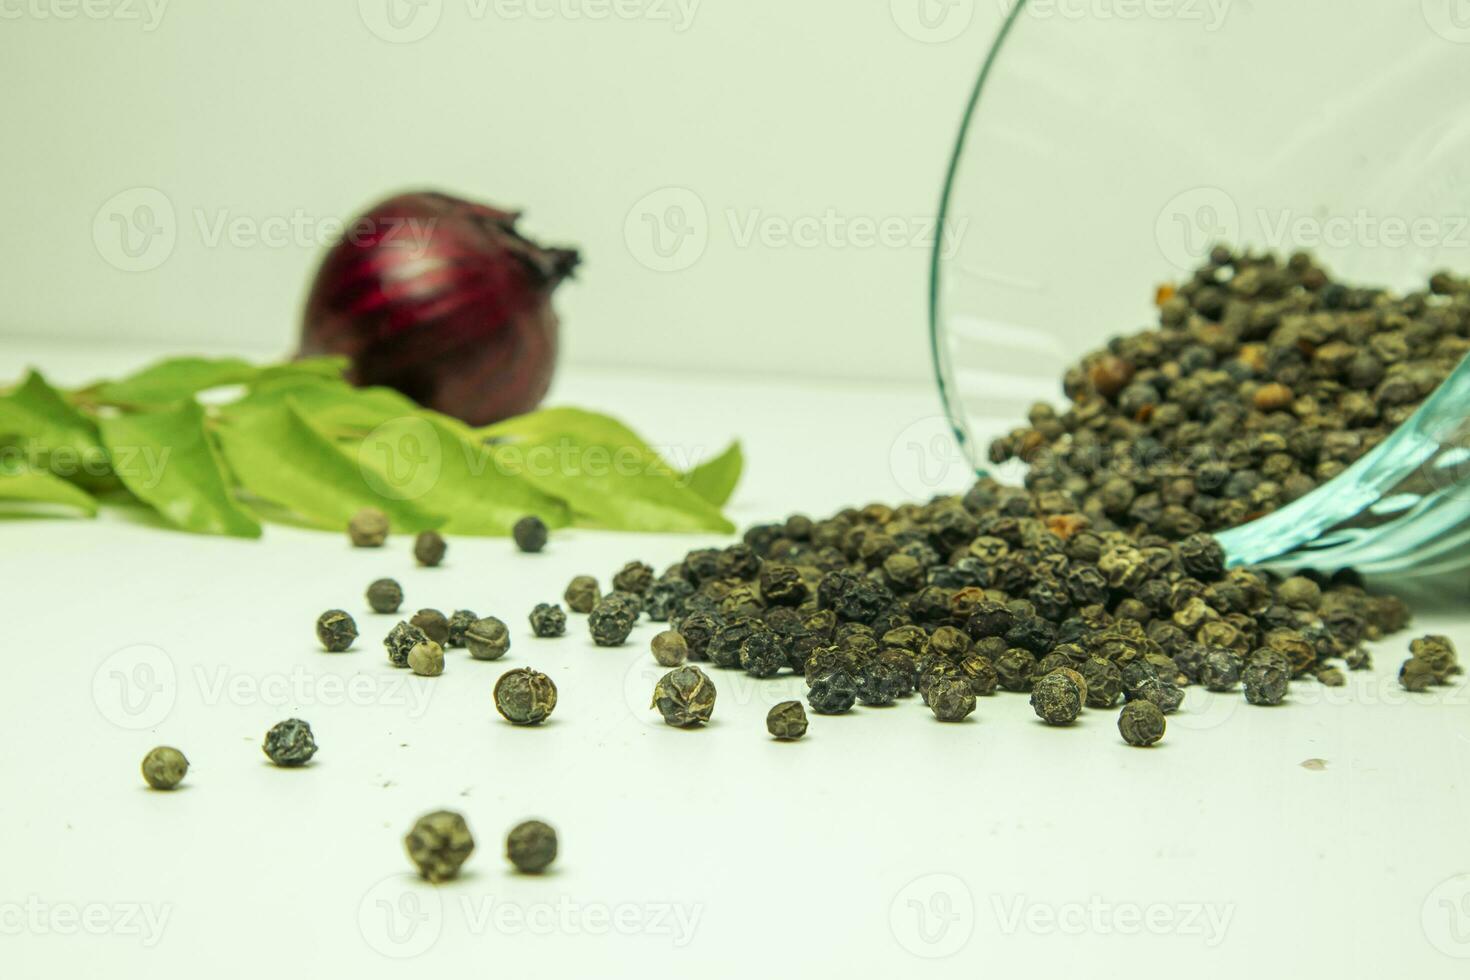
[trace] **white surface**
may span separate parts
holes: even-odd
[[[567,639],[533,640],[524,619],[533,602],[556,599],[573,573],[608,575],[632,556],[661,566],[702,541],[688,538],[563,532],[542,556],[519,556],[505,540],[454,539],[444,568],[415,569],[401,536],[382,551],[352,550],[341,537],[271,526],[259,543],[193,537],[107,519],[3,521],[7,671],[0,702],[11,747],[0,758],[0,973],[6,977],[389,976],[413,953],[414,967],[502,976],[1084,976],[1464,976],[1470,941],[1470,851],[1463,845],[1470,794],[1470,729],[1465,688],[1407,697],[1392,680],[1410,635],[1377,646],[1378,669],[1337,692],[1296,684],[1289,706],[1262,710],[1193,689],[1155,750],[1131,750],[1117,738],[1113,712],[1088,712],[1073,730],[1047,730],[1015,694],[985,699],[969,723],[940,725],[915,701],[813,721],[802,743],[776,745],[763,732],[766,707],[801,690],[796,678],[760,682],[720,670],[715,721],[706,731],[673,731],[645,708],[657,671],[646,651],[647,623],[622,650],[594,649],[575,615]],[[930,391],[686,383],[568,373],[557,399],[614,409],[654,440],[691,446],[743,435],[750,463],[736,510],[741,521],[899,497],[917,481],[906,445],[934,402]],[[418,681],[388,667],[378,640],[396,619],[366,612],[361,591],[382,574],[403,582],[409,607],[472,608],[510,623],[515,642],[504,661],[482,664],[455,650],[443,677]],[[463,880],[435,889],[410,879],[400,837],[422,811],[462,809],[480,842]],[[561,691],[556,715],[540,729],[514,729],[494,713],[489,690],[502,670],[529,664],[550,673]],[[507,873],[500,842],[511,824],[535,815],[557,826],[563,846],[554,874],[536,880]],[[66,382],[122,370],[137,359],[15,346],[0,349],[0,378],[35,360]],[[265,729],[290,715],[311,720],[322,750],[306,771],[275,770],[258,749]],[[137,774],[141,756],[158,743],[180,746],[193,765],[183,790],[150,793]],[[364,632],[353,652],[328,656],[314,644],[313,619],[331,605],[351,610]],[[1445,630],[1470,654],[1470,631],[1461,613],[1422,612],[1414,631]]]
[[[786,350],[791,373],[926,380],[927,239],[964,104],[1003,10],[998,2],[713,0],[217,0],[5,0],[0,5],[0,90],[28,95],[0,100],[0,129],[13,147],[0,188],[0,213],[25,233],[0,236],[0,333],[225,344],[249,335],[281,352],[294,347],[296,320],[325,235],[389,193],[428,187],[525,210],[532,235],[580,246],[587,262],[558,298],[574,363],[767,369],[765,350]],[[686,343],[690,323],[700,324],[700,344]]]

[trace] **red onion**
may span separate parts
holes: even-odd
[[[519,214],[434,193],[415,193],[384,200],[355,221],[327,254],[315,278],[305,310],[300,356],[343,355],[352,361],[347,378],[356,385],[382,385],[394,388],[425,406],[478,426],[532,410],[546,394],[555,366],[558,322],[550,301],[553,290],[580,262],[576,250],[540,247],[515,230]]]

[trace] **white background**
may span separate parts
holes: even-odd
[[[290,350],[322,230],[397,190],[434,188],[525,210],[531,234],[582,248],[587,264],[559,298],[568,361],[913,380],[927,378],[925,227],[932,223],[962,109],[1000,15],[998,0],[616,0],[329,0],[154,0],[157,17],[139,0],[88,0],[100,17],[83,14],[77,0],[2,0],[0,9],[0,128],[5,140],[0,212],[15,233],[0,236],[0,333],[15,336],[125,338]],[[120,255],[118,218],[131,221],[151,207],[145,227],[163,229],[137,258]],[[887,244],[871,241],[880,222],[898,232]],[[385,18],[390,4],[405,17],[398,31]],[[933,8],[933,29],[916,19],[919,7]],[[651,250],[657,226],[669,257]]]
[[[803,742],[778,745],[763,730],[768,705],[801,694],[801,682],[717,670],[715,723],[700,732],[668,729],[646,708],[656,676],[645,622],[622,649],[594,648],[578,615],[563,640],[531,639],[524,615],[580,572],[606,578],[633,556],[661,567],[714,538],[560,532],[542,556],[519,556],[507,540],[453,539],[443,568],[414,569],[404,537],[380,551],[352,549],[342,537],[271,526],[259,543],[203,538],[131,523],[114,513],[97,520],[11,520],[4,526],[6,608],[11,626],[0,708],[11,743],[0,764],[0,971],[9,977],[378,976],[425,970],[564,977],[937,976],[1463,977],[1470,957],[1470,728],[1466,685],[1406,696],[1393,678],[1412,635],[1444,631],[1469,651],[1463,579],[1446,595],[1419,600],[1415,629],[1374,646],[1376,669],[1333,691],[1301,682],[1286,705],[1268,710],[1192,688],[1159,747],[1137,751],[1120,742],[1113,711],[1088,711],[1072,729],[1047,729],[1016,694],[984,699],[968,723],[941,725],[915,700],[813,721]],[[963,485],[963,469],[914,449],[933,395],[925,385],[879,393],[838,384],[762,384],[576,371],[562,376],[558,397],[624,405],[629,421],[659,443],[697,449],[733,424],[721,404],[740,398],[751,467],[732,516],[744,522]],[[403,582],[408,606],[468,607],[510,623],[514,642],[504,661],[484,664],[453,650],[443,677],[413,680],[389,667],[379,641],[395,620],[363,609],[366,583],[386,574]],[[419,814],[442,806],[464,811],[479,842],[464,879],[437,889],[414,881],[400,839]],[[514,729],[493,712],[490,688],[503,669],[531,665],[551,674],[561,691],[556,714],[540,729]],[[0,347],[0,373],[39,359],[65,384],[144,361],[155,352]],[[554,823],[563,843],[555,874],[534,880],[507,873],[501,836],[529,816]],[[322,750],[305,771],[273,769],[258,748],[266,728],[291,715],[311,721]],[[194,765],[180,792],[147,791],[137,764],[156,743],[178,745]],[[311,625],[331,605],[352,611],[363,633],[352,652],[329,656],[316,647]]]

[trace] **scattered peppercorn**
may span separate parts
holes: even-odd
[[[187,773],[189,766],[188,761],[179,750],[166,746],[160,746],[151,750],[144,758],[141,768],[143,776],[150,787],[157,790],[172,790],[179,785]]]
[[[933,681],[928,690],[928,705],[938,720],[944,722],[960,722],[973,713],[976,707],[976,697],[967,678],[952,676],[940,676]]]
[[[408,664],[408,657],[414,646],[429,639],[422,629],[407,622],[401,621],[388,633],[383,642],[390,662],[395,667],[406,668]]]
[[[263,751],[274,765],[290,768],[303,766],[314,756],[318,749],[311,727],[307,722],[293,718],[278,723],[267,732],[263,745]]]
[[[415,557],[419,564],[426,567],[438,567],[444,559],[447,549],[447,545],[444,539],[437,531],[427,530],[418,534],[415,540],[413,551]]]
[[[389,614],[397,612],[403,600],[403,593],[399,583],[392,579],[384,578],[371,583],[366,593],[369,604],[374,612]]]
[[[784,701],[772,707],[767,715],[767,729],[771,736],[783,740],[792,740],[802,738],[808,729],[808,720],[802,704],[797,701]]]
[[[390,523],[387,515],[381,510],[371,507],[364,507],[354,514],[348,525],[348,531],[351,542],[356,547],[381,547],[385,542],[389,532]]]
[[[559,605],[540,603],[535,606],[530,614],[529,619],[534,635],[539,638],[553,638],[563,636],[566,630],[566,614]]]
[[[517,521],[513,528],[513,538],[519,550],[525,553],[540,553],[547,543],[549,534],[547,526],[539,517],[533,515],[524,517]]]
[[[422,676],[438,676],[444,672],[445,660],[442,646],[437,642],[431,639],[427,639],[413,646],[408,657],[408,665],[415,674]]]
[[[463,815],[452,811],[442,810],[427,814],[418,819],[404,839],[405,849],[421,876],[430,882],[439,883],[453,879],[474,850],[474,841]]]
[[[654,581],[654,570],[648,565],[640,561],[634,561],[628,563],[618,572],[613,576],[612,583],[614,590],[623,591],[640,595],[647,593]]]
[[[465,645],[474,659],[488,661],[497,660],[507,652],[510,646],[509,631],[505,624],[496,617],[486,617],[473,622],[464,632]]]
[[[655,660],[660,666],[669,667],[675,667],[685,662],[688,657],[689,651],[687,642],[683,636],[677,632],[670,630],[657,634],[652,640],[650,646]]]
[[[529,668],[519,668],[507,672],[498,679],[494,689],[494,701],[498,712],[509,721],[518,725],[536,725],[545,721],[553,711],[557,702],[557,690],[555,684],[544,674]]]
[[[851,675],[842,670],[834,670],[818,677],[810,683],[808,690],[808,702],[814,711],[820,714],[841,714],[851,710],[857,699],[858,685]]]
[[[1040,677],[1033,686],[1030,699],[1032,707],[1037,716],[1049,725],[1058,726],[1070,725],[1080,714],[1084,697],[1078,683],[1060,669]]]
[[[593,609],[588,620],[590,633],[596,645],[609,647],[622,645],[628,639],[636,622],[638,613],[630,603],[616,593],[603,598]]]
[[[316,624],[316,634],[323,647],[330,652],[342,652],[348,650],[358,635],[358,631],[354,619],[343,610],[329,610],[319,617]]]
[[[552,864],[558,853],[558,838],[553,828],[541,821],[533,820],[521,823],[511,830],[506,839],[506,856],[518,871],[525,874],[539,874]]]
[[[449,618],[447,624],[447,638],[444,646],[449,647],[462,648],[466,646],[465,634],[469,628],[479,617],[471,610],[456,610]]]
[[[573,578],[565,590],[564,599],[569,609],[573,612],[581,614],[590,613],[600,599],[601,595],[597,580],[591,576],[581,575]]]
[[[1141,747],[1151,746],[1159,741],[1165,733],[1166,723],[1163,712],[1149,700],[1138,700],[1127,703],[1120,713],[1118,720],[1118,729],[1123,738],[1129,745]]]
[[[650,707],[658,710],[667,724],[676,727],[692,727],[704,724],[710,720],[716,699],[716,690],[709,677],[696,666],[686,665],[671,671],[657,682]]]
[[[410,624],[419,628],[428,638],[441,645],[447,642],[449,634],[449,621],[442,612],[436,609],[421,609],[409,620]]]

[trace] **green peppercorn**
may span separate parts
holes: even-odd
[[[808,728],[808,720],[802,704],[797,701],[784,701],[772,707],[767,715],[767,728],[771,736],[781,740],[794,740],[803,737]]]
[[[415,540],[413,551],[415,558],[420,565],[427,567],[438,567],[444,559],[447,549],[447,545],[444,539],[437,531],[427,530],[418,534]]]
[[[677,727],[691,727],[708,723],[712,714],[716,697],[715,687],[708,677],[698,667],[684,666],[671,671],[657,682],[650,707],[658,709],[667,724]]]
[[[591,612],[601,598],[599,587],[596,579],[591,576],[582,575],[574,577],[567,587],[563,597],[571,611],[581,614],[586,614]]]
[[[320,643],[328,652],[342,652],[348,650],[358,635],[356,624],[349,614],[341,610],[329,610],[319,617],[316,624],[316,633]]]
[[[540,553],[548,542],[549,532],[547,526],[539,517],[532,515],[524,517],[517,521],[513,528],[513,538],[518,548],[525,553]]]
[[[1124,740],[1130,745],[1141,747],[1153,745],[1164,736],[1166,725],[1164,714],[1149,700],[1137,700],[1127,703],[1119,714],[1118,729]]]
[[[187,773],[189,766],[188,761],[179,750],[166,746],[160,746],[153,749],[145,756],[141,767],[143,776],[150,787],[157,790],[172,790],[179,785]]]
[[[1038,717],[1049,725],[1058,726],[1070,725],[1080,714],[1084,698],[1078,683],[1067,675],[1072,672],[1060,669],[1044,676],[1034,683],[1031,695],[1031,704]]]
[[[552,864],[558,853],[558,838],[553,828],[541,821],[531,820],[519,824],[511,830],[506,839],[506,856],[519,872],[526,874],[539,874]]]
[[[447,642],[449,634],[449,623],[447,617],[440,611],[436,609],[421,609],[409,620],[410,624],[422,630],[427,637],[442,646]]]
[[[657,634],[651,641],[651,649],[655,660],[660,666],[669,667],[675,667],[681,664],[688,658],[689,650],[687,642],[681,634],[672,630]]]
[[[503,622],[495,617],[485,617],[474,622],[464,632],[465,645],[474,659],[488,661],[497,660],[507,652],[510,646],[509,630]]]
[[[638,614],[629,602],[614,594],[605,598],[596,605],[589,616],[589,629],[595,644],[599,646],[618,646],[626,642],[635,624]]]
[[[937,677],[929,686],[927,696],[927,703],[937,720],[944,722],[961,722],[976,709],[976,700],[974,692],[968,679],[962,676],[952,676],[946,675]]]
[[[503,674],[498,680],[494,689],[494,701],[498,712],[509,721],[518,725],[536,725],[545,721],[553,711],[557,702],[557,690],[555,684],[544,674],[528,668],[518,668]]]
[[[449,647],[466,647],[465,635],[470,626],[479,619],[477,614],[469,610],[456,610],[449,618],[447,622],[447,638],[444,646]]]
[[[413,646],[408,657],[408,665],[415,674],[422,676],[438,676],[444,672],[445,660],[442,646],[438,643],[431,639],[427,639]]]
[[[474,849],[474,841],[464,817],[453,811],[442,810],[427,814],[419,818],[404,839],[405,849],[421,876],[432,883],[440,883],[455,878]]]
[[[311,727],[307,722],[297,719],[288,719],[277,724],[268,731],[263,744],[263,751],[275,765],[288,768],[300,767],[310,761],[318,749]]]
[[[409,655],[415,646],[429,639],[425,631],[407,622],[401,621],[396,624],[383,641],[390,662],[394,667],[407,668]]]
[[[391,614],[397,611],[402,603],[403,595],[400,585],[393,579],[384,578],[374,581],[367,590],[367,598],[370,606],[375,612]]]
[[[566,626],[566,614],[559,605],[541,603],[534,607],[529,617],[530,622],[534,635],[540,638],[552,638],[559,637],[565,634]]]
[[[389,532],[390,523],[387,515],[377,508],[365,507],[354,514],[348,525],[348,531],[351,542],[356,547],[381,547],[385,542]]]

